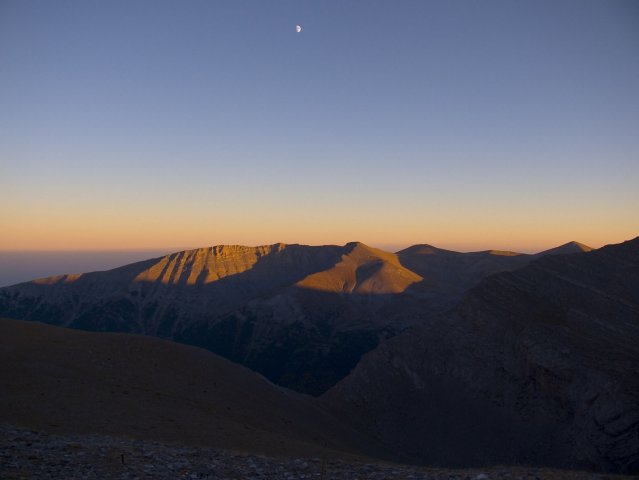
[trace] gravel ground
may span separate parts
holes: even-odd
[[[207,448],[134,440],[128,438],[97,435],[58,435],[5,425],[0,427],[0,479],[89,479],[172,479],[214,480],[221,479],[272,479],[291,480],[295,479],[340,480],[375,479],[420,480],[531,480],[554,479],[595,480],[631,478],[618,476],[522,467],[495,467],[487,469],[449,470],[383,463],[375,463],[333,458],[299,458],[271,457]]]

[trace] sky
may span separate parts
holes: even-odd
[[[174,250],[220,244],[340,244],[356,240],[394,250],[419,242],[464,251],[492,248],[531,252],[576,240],[597,247],[639,236],[639,2],[614,0],[490,1],[365,0],[225,1],[68,1],[0,0],[0,250]]]

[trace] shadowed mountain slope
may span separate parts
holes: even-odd
[[[276,383],[308,393],[321,394],[349,373],[364,353],[374,348],[380,341],[448,309],[458,301],[465,290],[490,273],[515,268],[530,261],[532,256],[501,252],[456,253],[425,246],[411,247],[398,255],[353,242],[342,246],[312,246],[278,244],[257,247],[221,246],[184,251],[102,272],[53,276],[0,289],[0,315],[93,331],[141,333],[203,347],[260,372]]]
[[[520,269],[489,276],[465,295],[461,303],[450,313],[402,333],[365,355],[354,371],[326,394],[325,399],[343,416],[356,422],[359,427],[384,440],[391,450],[426,463],[459,466],[513,463],[595,468],[615,472],[637,473],[639,469],[639,238],[617,245],[612,245],[581,255],[547,255]]]
[[[400,262],[407,268],[417,273],[424,279],[423,284],[428,286],[428,292],[437,292],[438,295],[447,300],[446,305],[451,306],[460,299],[462,293],[479,282],[484,277],[496,272],[515,269],[525,265],[532,260],[531,256],[514,252],[494,251],[488,251],[464,253],[440,249],[429,245],[415,245],[397,253]]]
[[[548,255],[590,252],[590,247],[577,242],[569,242],[561,246],[531,255],[508,251],[492,250],[465,253],[441,249],[425,244],[412,246],[396,253],[402,265],[424,278],[420,285],[430,295],[436,294],[445,306],[449,307],[454,305],[465,291],[479,283],[483,278],[494,273],[513,270],[523,267],[535,259]]]
[[[0,386],[0,421],[58,433],[100,433],[266,453],[315,455],[329,450],[353,453],[365,445],[360,437],[323,410],[316,399],[275,386],[259,375],[204,350],[148,337],[127,334],[89,333],[30,322],[0,319]]]

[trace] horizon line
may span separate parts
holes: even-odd
[[[251,248],[281,244],[286,245],[297,245],[314,247],[329,246],[344,246],[351,243],[359,243],[388,252],[395,253],[407,248],[419,245],[425,245],[439,249],[462,253],[472,253],[492,251],[508,252],[522,254],[533,254],[572,243],[577,243],[593,249],[597,249],[610,244],[621,243],[632,238],[618,242],[609,242],[597,247],[575,240],[570,240],[544,247],[519,249],[503,248],[465,248],[459,249],[452,247],[424,242],[416,243],[402,243],[384,244],[376,242],[372,243],[357,241],[351,241],[343,243],[294,243],[285,242],[263,243],[253,245],[238,243],[216,243],[197,247],[189,246],[152,247],[108,248],[21,248],[0,249],[0,253],[128,253],[160,253],[169,254],[218,246],[241,246]]]

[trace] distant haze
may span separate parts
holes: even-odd
[[[161,256],[173,250],[152,251],[0,251],[0,287],[49,276],[68,273],[80,273],[112,269],[129,263]]]

